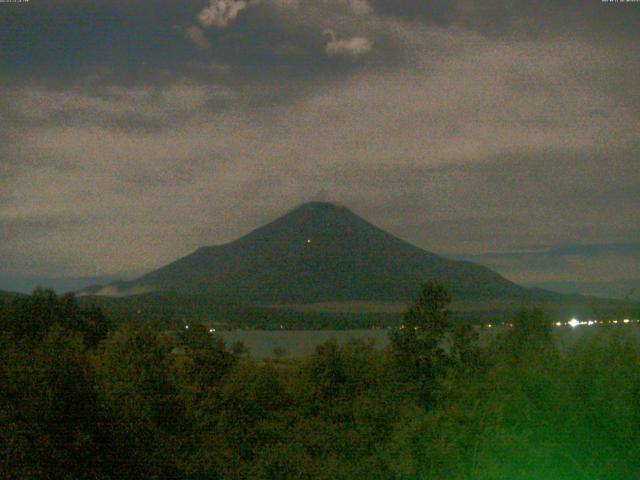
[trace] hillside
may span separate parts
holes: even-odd
[[[345,208],[327,203],[308,203],[228,244],[201,248],[181,259],[132,281],[116,284],[121,292],[163,291],[228,297],[252,304],[268,305],[347,301],[405,302],[414,298],[424,281],[437,280],[448,286],[456,298],[465,300],[518,299],[555,295],[538,290],[528,290],[509,281],[487,268],[469,262],[450,260],[421,249],[382,230]]]

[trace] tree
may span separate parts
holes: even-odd
[[[217,473],[224,478],[257,478],[245,471],[255,464],[257,455],[275,442],[286,441],[288,430],[277,420],[290,408],[290,401],[280,381],[279,372],[268,362],[263,365],[258,365],[249,360],[238,363],[225,378],[219,398],[214,399],[209,409],[202,405],[202,422],[198,422],[195,427],[198,438],[193,468],[199,467],[203,477]]]
[[[176,472],[176,453],[180,448],[184,424],[184,409],[173,374],[173,359],[171,355],[171,346],[160,341],[158,333],[146,325],[139,328],[125,328],[118,331],[104,342],[97,358],[97,391],[104,414],[103,429],[110,440],[112,447],[104,461],[109,465],[112,475],[117,478],[148,478],[152,477],[169,478]]]
[[[237,358],[226,350],[223,337],[213,336],[204,325],[193,325],[190,329],[183,333],[182,338],[188,353],[184,369],[189,383],[197,389],[202,390],[218,384],[221,379],[234,364]]]
[[[96,306],[86,310],[81,309],[74,295],[70,294],[59,296],[52,290],[37,288],[31,295],[15,297],[6,308],[4,313],[0,318],[0,330],[17,341],[33,342],[43,339],[54,325],[70,331],[80,333],[86,346],[94,347],[105,338],[110,328],[110,324],[102,312]]]
[[[314,353],[310,358],[309,363],[310,384],[313,388],[315,399],[325,402],[340,396],[342,390],[347,378],[345,366],[340,354],[340,350],[335,339],[331,339],[317,346]]]
[[[472,325],[466,324],[458,324],[453,326],[451,333],[451,346],[450,355],[453,361],[460,365],[470,367],[476,367],[480,361],[480,352],[478,346],[479,335]]]
[[[538,350],[553,347],[552,332],[552,324],[547,314],[542,310],[538,308],[532,308],[534,309],[522,310],[517,314],[513,320],[513,327],[505,333],[502,345],[509,353],[518,357],[531,350]]]
[[[423,287],[420,295],[404,316],[400,327],[390,332],[391,348],[399,371],[405,380],[413,381],[417,383],[421,398],[428,404],[433,401],[436,385],[436,379],[448,362],[447,356],[442,347],[442,343],[450,323],[451,314],[447,308],[452,300],[448,290],[442,285],[436,282],[428,282]]]
[[[96,423],[97,402],[95,394],[93,373],[80,335],[53,327],[46,337],[37,342],[19,344],[6,342],[1,349],[0,378],[0,473],[1,478],[65,478],[96,477],[95,453],[100,448],[100,437]]]
[[[238,358],[244,356],[248,356],[250,352],[245,344],[242,340],[237,340],[232,343],[231,348],[231,352],[234,356]]]
[[[274,354],[276,358],[280,359],[284,357],[287,353],[287,350],[283,347],[279,345],[273,348],[273,354]]]

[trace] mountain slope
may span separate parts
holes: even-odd
[[[414,298],[425,280],[438,280],[448,285],[455,297],[467,299],[525,298],[547,294],[526,289],[510,282],[488,268],[471,263],[446,259],[412,245],[374,226],[346,208],[327,203],[310,203],[300,206],[282,217],[229,244],[201,248],[189,255],[133,281],[120,283],[118,288],[130,291],[159,290],[225,296],[256,304],[303,303],[333,301],[406,301]]]

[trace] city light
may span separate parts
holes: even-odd
[[[568,322],[569,325],[574,328],[581,324],[580,323],[577,319],[573,318],[574,319],[570,319],[572,320]]]

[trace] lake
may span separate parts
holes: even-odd
[[[283,349],[286,357],[295,357],[304,356],[312,353],[316,346],[330,339],[335,339],[341,346],[354,339],[374,339],[376,349],[384,349],[389,343],[387,329],[377,330],[321,330],[317,331],[299,330],[295,331],[289,330],[240,330],[215,332],[214,335],[223,337],[228,347],[237,341],[243,341],[253,358],[266,358],[275,356],[274,352],[276,348]],[[599,332],[608,331],[629,331],[638,342],[640,342],[640,326],[636,323],[627,325],[608,325],[580,326],[573,328],[569,326],[554,327],[553,332],[556,339],[564,348],[570,348],[578,342],[595,337]],[[480,340],[484,344],[506,327],[495,327],[491,328],[480,327]]]

